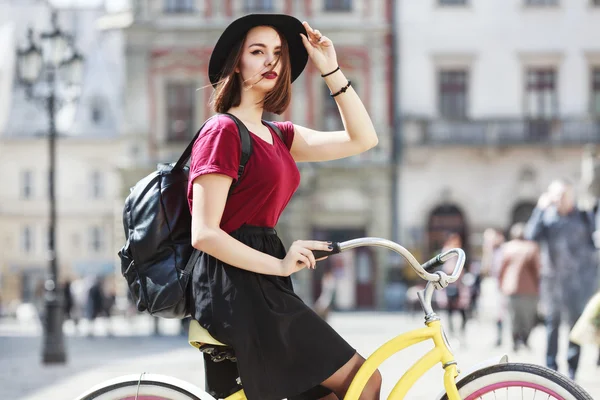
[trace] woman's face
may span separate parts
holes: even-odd
[[[250,87],[265,92],[272,90],[280,74],[281,68],[281,61],[279,60],[281,49],[281,40],[276,30],[271,27],[265,26],[260,26],[254,28],[249,31],[245,39],[242,49],[242,53],[239,66],[236,70],[241,75],[244,89]]]

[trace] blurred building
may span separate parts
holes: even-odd
[[[114,207],[116,194],[120,188],[117,166],[122,156],[122,143],[119,138],[123,82],[122,69],[122,46],[119,32],[103,32],[95,29],[95,21],[103,10],[98,2],[80,1],[76,9],[60,9],[58,14],[59,26],[74,35],[76,46],[85,56],[85,76],[79,101],[64,105],[57,114],[57,173],[56,177],[57,213],[57,253],[61,280],[92,274],[112,274],[117,252],[114,247]],[[3,302],[18,299],[32,302],[35,291],[49,270],[47,253],[48,233],[48,173],[49,169],[48,122],[46,108],[27,99],[16,81],[15,56],[17,46],[25,46],[27,28],[32,27],[36,35],[50,28],[50,11],[46,1],[33,1],[9,0],[0,3],[0,50],[4,55],[0,60],[0,180],[2,187],[0,194],[0,290]]]
[[[476,251],[481,231],[489,226],[506,228],[513,222],[527,219],[539,196],[552,178],[563,177],[578,181],[583,144],[600,142],[600,0],[520,0],[498,1],[446,0],[413,1],[401,0],[396,11],[399,24],[395,25],[401,61],[396,66],[400,78],[396,89],[401,94],[398,109],[403,145],[401,177],[400,223],[403,242],[427,252],[440,248],[443,232],[450,229],[462,232]]]
[[[277,227],[288,246],[295,239],[313,239],[342,240],[365,235],[389,237],[391,228],[390,169],[391,96],[391,0],[340,1],[328,0],[297,1],[203,0],[148,0],[129,2],[127,10],[110,12],[99,23],[105,30],[122,29],[125,36],[127,62],[124,113],[124,134],[128,143],[127,154],[128,165],[123,165],[122,197],[126,195],[131,185],[155,168],[157,162],[175,161],[206,118],[213,114],[208,105],[212,91],[207,75],[209,57],[218,37],[231,21],[246,13],[285,13],[307,20],[335,43],[340,65],[366,104],[380,137],[379,147],[358,157],[337,162],[301,165],[303,184]],[[370,249],[337,260],[340,282],[338,306],[345,309],[377,307],[382,303],[388,256]],[[282,116],[266,115],[266,119],[291,120],[297,124],[324,130],[335,130],[343,128],[336,105],[318,72],[310,63],[293,86],[293,99],[290,107]],[[297,289],[303,297],[313,301],[319,294],[321,270],[298,273]],[[122,244],[123,236],[116,241]]]

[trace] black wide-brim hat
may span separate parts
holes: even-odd
[[[209,79],[214,87],[220,78],[231,50],[239,41],[243,39],[249,30],[258,26],[272,26],[284,37],[288,44],[291,68],[291,81],[293,82],[301,74],[305,67],[308,60],[308,54],[300,36],[301,33],[307,35],[306,30],[302,24],[297,18],[283,14],[249,14],[234,21],[227,27],[218,40],[213,50],[209,63]]]

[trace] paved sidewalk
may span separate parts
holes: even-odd
[[[0,330],[0,399],[41,400],[60,400],[71,399],[95,384],[114,377],[125,374],[148,372],[171,375],[203,387],[203,371],[202,358],[198,352],[187,345],[185,337],[171,335],[160,337],[148,336],[152,331],[152,325],[139,320],[129,331],[122,329],[117,337],[98,337],[93,339],[71,336],[67,337],[69,362],[66,366],[44,367],[40,365],[40,338],[33,332],[20,336],[6,336],[7,330]],[[377,347],[401,332],[422,326],[422,318],[397,314],[377,313],[338,313],[333,315],[331,323],[361,354],[368,355]],[[466,368],[503,351],[508,353],[512,361],[539,363],[543,360],[544,342],[544,332],[542,328],[536,328],[531,337],[532,350],[514,354],[507,348],[499,349],[493,348],[494,326],[489,322],[471,321],[467,331],[467,340],[461,342],[451,339],[461,370]],[[387,396],[402,373],[431,347],[426,344],[420,344],[393,357],[384,363],[380,369],[384,378],[382,399]],[[600,399],[600,370],[595,365],[598,349],[585,347],[581,359],[578,381],[595,398]],[[440,367],[435,367],[422,378],[408,395],[408,399],[432,399],[442,388],[442,371]],[[177,332],[176,321],[162,321],[164,331]],[[566,344],[563,340],[559,355],[562,362],[566,353]],[[143,336],[131,336],[137,332]]]

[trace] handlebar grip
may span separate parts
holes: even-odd
[[[422,267],[425,271],[429,272],[437,267],[441,266],[445,263],[441,259],[441,254],[439,254],[433,258],[422,264]]]
[[[333,242],[332,244],[333,250],[329,251],[318,250],[314,250],[312,251],[315,258],[316,259],[318,259],[324,257],[333,255],[341,252],[340,246],[339,242]]]

